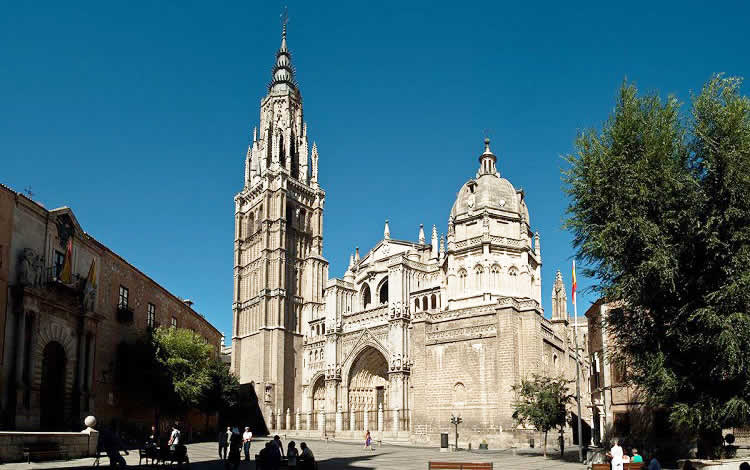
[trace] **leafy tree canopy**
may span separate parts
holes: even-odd
[[[518,398],[513,404],[514,411],[512,416],[518,425],[531,425],[544,434],[544,453],[546,457],[546,447],[547,433],[554,428],[561,428],[565,426],[567,413],[566,406],[574,396],[569,393],[569,385],[573,382],[562,378],[553,378],[536,375],[530,380],[525,379],[512,388]]]
[[[691,112],[684,118],[680,103],[672,96],[663,101],[657,94],[639,95],[635,86],[626,83],[621,87],[614,111],[600,130],[590,130],[578,135],[575,153],[566,157],[570,165],[563,177],[570,200],[566,227],[573,233],[577,256],[588,265],[587,274],[598,280],[599,294],[608,299],[622,301],[623,308],[613,310],[605,322],[614,339],[613,361],[627,364],[628,378],[644,392],[649,404],[669,408],[671,423],[697,433],[701,455],[713,454],[723,427],[747,424],[750,419],[750,317],[747,310],[750,305],[750,100],[740,93],[741,79],[714,76],[692,100]]]

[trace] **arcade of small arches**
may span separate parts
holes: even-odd
[[[386,305],[388,302],[388,281],[387,277],[379,283],[376,291],[377,295],[378,305]],[[361,309],[365,310],[372,305],[372,296],[370,287],[368,283],[364,281],[361,291]]]
[[[489,269],[489,275],[488,277],[484,266],[478,264],[472,269],[462,268],[457,271],[458,286],[461,291],[478,290],[500,290],[503,283],[503,270],[498,264],[493,264]],[[510,266],[505,272],[511,288],[517,288],[519,284],[519,278],[520,270],[515,266]],[[532,284],[536,281],[532,273],[530,280]]]

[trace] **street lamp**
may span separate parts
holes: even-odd
[[[455,449],[457,452],[458,448],[458,433],[457,429],[459,424],[463,421],[461,417],[459,416],[457,417],[453,415],[451,415],[451,422],[455,427]]]

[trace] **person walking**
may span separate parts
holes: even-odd
[[[366,431],[365,440],[364,449],[368,449],[368,448],[372,450],[371,443],[371,434],[369,430]]]
[[[289,469],[296,469],[297,465],[297,458],[299,454],[294,441],[290,441],[288,445],[287,452],[286,454],[288,462],[287,464]]]
[[[168,445],[171,451],[177,450],[175,449],[181,442],[181,434],[178,428],[176,422],[172,429],[172,433],[171,431],[169,442],[168,440]]]
[[[229,439],[231,436],[231,428],[227,426],[226,430],[219,431],[217,439],[218,443],[218,447],[219,457],[220,460],[226,460],[229,444]]]
[[[252,432],[251,432],[249,427],[245,427],[245,431],[242,437],[243,448],[245,457],[245,461],[250,462],[250,451],[251,443],[253,436]]]
[[[227,468],[234,470],[238,470],[241,460],[241,453],[242,441],[241,437],[238,432],[233,432],[238,429],[230,430],[231,434],[229,440],[229,453],[227,458],[226,463]]]

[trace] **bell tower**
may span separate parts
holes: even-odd
[[[253,132],[253,141],[246,154],[243,189],[235,196],[235,217],[232,369],[242,384],[252,384],[268,427],[280,428],[279,415],[302,406],[302,349],[304,336],[308,335],[309,321],[321,317],[324,311],[323,291],[327,279],[328,263],[322,255],[322,234],[325,193],[318,183],[318,151],[315,143],[308,149],[307,125],[304,120],[302,100],[287,44],[285,23],[267,94],[260,102],[260,122]]]

